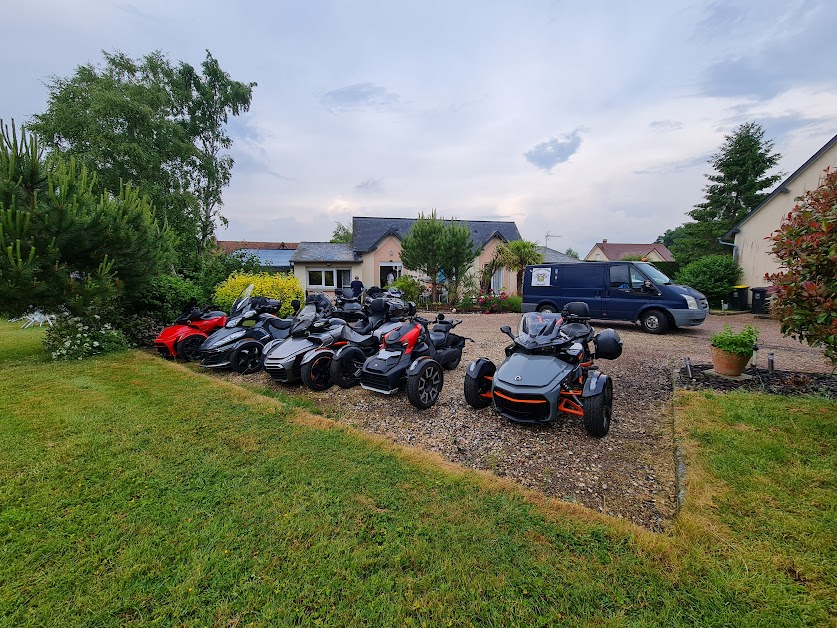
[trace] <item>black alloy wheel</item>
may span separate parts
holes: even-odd
[[[234,350],[230,357],[230,363],[231,367],[236,374],[247,375],[258,372],[262,367],[262,344],[255,342],[240,345]]]
[[[332,361],[332,356],[328,353],[317,356],[310,361],[302,365],[301,372],[301,379],[309,389],[316,391],[322,391],[328,389],[332,384],[330,369]]]
[[[427,409],[434,405],[438,400],[442,390],[444,377],[442,368],[435,360],[425,359],[416,374],[408,376],[407,387],[408,399],[413,406],[419,409]]]
[[[367,357],[359,350],[353,350],[343,355],[338,359],[333,359],[330,368],[330,373],[332,382],[345,389],[351,388],[359,384],[363,365]]]
[[[200,357],[200,348],[206,337],[195,334],[193,334],[186,337],[179,342],[177,346],[177,351],[178,357],[188,361],[197,361]]]

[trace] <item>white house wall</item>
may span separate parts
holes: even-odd
[[[740,226],[734,240],[737,250],[739,264],[743,271],[742,283],[751,287],[759,287],[768,285],[764,278],[766,274],[777,272],[780,268],[778,259],[770,253],[771,243],[767,238],[780,226],[787,215],[797,203],[797,198],[818,187],[825,168],[829,166],[833,168],[837,167],[837,145],[834,145],[786,186],[791,192],[780,193],[763,206]]]

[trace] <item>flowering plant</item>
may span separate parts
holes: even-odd
[[[498,293],[494,293],[493,289],[486,292],[481,292],[475,300],[484,313],[496,313],[504,310],[505,301],[509,298],[505,291],[501,291]]]
[[[82,317],[77,317],[66,314],[61,314],[47,331],[44,340],[44,348],[52,359],[80,359],[102,353],[126,349],[128,345],[122,332],[113,328],[111,324],[105,322],[97,315]]]

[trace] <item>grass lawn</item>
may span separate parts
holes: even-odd
[[[0,323],[0,625],[113,625],[145,624],[211,626],[280,624],[486,626],[578,624],[699,625],[805,625],[835,621],[835,433],[837,404],[821,400],[775,399],[754,395],[681,395],[678,410],[684,425],[683,446],[689,457],[689,500],[671,536],[656,535],[569,504],[549,500],[484,473],[471,472],[336,425],[280,397],[265,396],[138,351],[69,363],[50,363],[41,356],[38,332]]]

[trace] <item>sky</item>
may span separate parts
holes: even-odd
[[[567,0],[277,1],[155,0],[106,2],[102,0],[32,1],[3,7],[4,33],[0,41],[0,118],[22,122],[46,109],[49,77],[69,77],[78,65],[102,63],[102,51],[119,51],[136,58],[158,49],[172,60],[199,66],[208,49],[235,81],[257,82],[249,112],[229,121],[235,167],[222,209],[230,225],[217,231],[219,240],[328,241],[337,221],[349,224],[352,216],[413,217],[433,209],[446,218],[515,221],[524,238],[586,254],[597,241],[645,243],[686,221],[686,212],[702,200],[710,158],[740,123],[759,122],[782,157],[778,170],[789,175],[837,133],[836,1],[820,0],[578,2]]]

